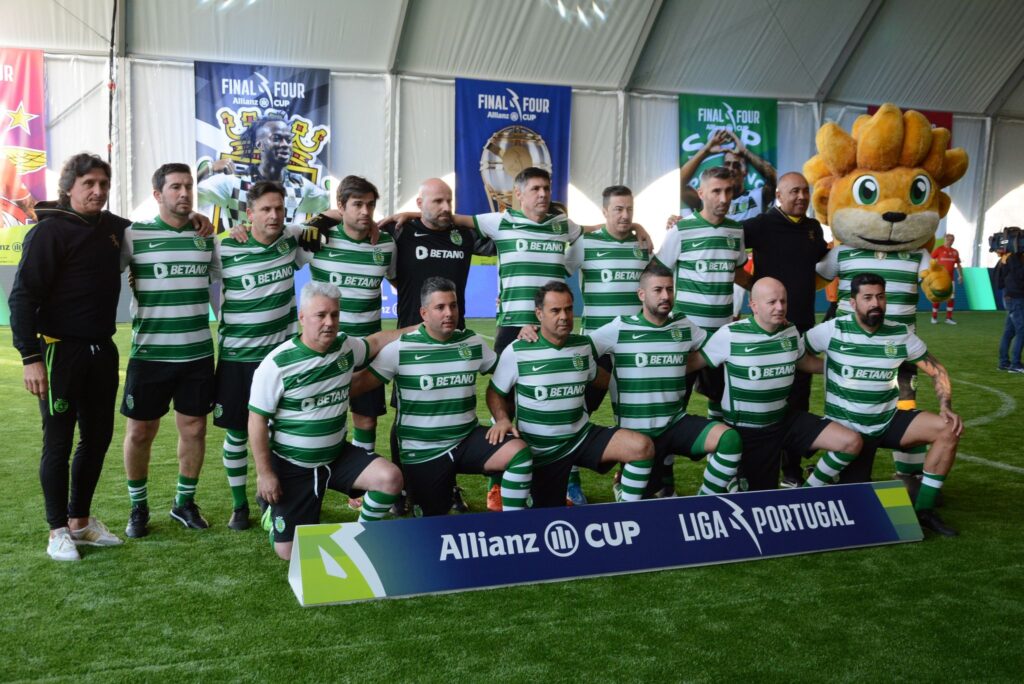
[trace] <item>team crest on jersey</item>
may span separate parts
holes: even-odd
[[[737,240],[732,237],[726,237],[726,243],[729,249],[737,249]]]
[[[887,358],[892,358],[896,357],[897,353],[897,349],[895,344],[891,342],[886,342],[884,349],[884,352]]]
[[[471,359],[472,355],[471,349],[467,343],[460,343],[458,347],[458,353],[461,358],[467,360]]]
[[[792,341],[789,337],[780,339],[780,344],[781,348],[785,351],[789,351],[792,347]]]
[[[583,358],[580,353],[576,352],[573,356],[573,367],[577,370],[583,370],[585,367],[585,363]]]
[[[348,360],[347,355],[340,355],[337,361],[337,365],[339,369],[343,372],[347,371],[350,365]]]
[[[565,230],[565,225],[561,222],[555,222],[551,226],[553,233],[558,234],[562,234]]]
[[[376,265],[383,265],[385,259],[383,251],[379,248],[374,247],[373,252],[373,260]]]
[[[285,255],[288,251],[288,246],[286,242],[283,241],[278,244],[277,250],[281,255]]]
[[[69,404],[67,400],[60,398],[53,401],[53,410],[57,413],[63,413],[67,411],[69,407]]]
[[[217,403],[214,408],[213,414],[215,418],[219,418],[223,416],[223,404]]]
[[[633,257],[640,259],[644,258],[644,251],[641,247],[639,243],[635,243],[632,249]]]
[[[451,241],[454,245],[459,246],[463,243],[463,239],[460,232],[456,230],[452,230],[450,233],[450,237]]]
[[[670,336],[673,342],[677,342],[681,341],[683,337],[682,329],[674,328],[670,332]]]
[[[134,410],[134,397],[130,394],[125,394],[125,404],[129,410]]]
[[[193,239],[193,243],[196,248],[201,249],[206,249],[206,242],[205,238],[196,235]]]

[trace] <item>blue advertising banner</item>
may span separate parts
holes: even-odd
[[[289,571],[289,581],[302,606],[473,589],[712,564],[920,540],[922,533],[904,486],[898,482],[873,483],[595,505],[558,509],[538,509],[506,514],[477,514],[369,523],[344,523],[297,527]]]
[[[456,210],[462,214],[480,214],[514,208],[513,183],[515,176],[525,168],[535,165],[552,173],[552,199],[565,203],[568,198],[571,91],[569,87],[456,79],[455,134]]]
[[[300,222],[328,208],[330,203],[326,165],[330,140],[329,97],[330,72],[324,69],[215,63],[197,61],[194,66],[195,89],[198,201],[200,210],[211,216],[218,229],[228,229],[236,223],[245,221],[246,190],[256,180],[276,180],[283,184],[287,192],[285,204],[287,223]]]

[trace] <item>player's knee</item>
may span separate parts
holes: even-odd
[[[290,560],[292,547],[292,542],[275,542],[274,547],[275,551],[279,558],[283,560]]]
[[[839,450],[848,454],[859,454],[863,447],[863,441],[861,437],[858,433],[848,430],[846,430],[843,436],[843,444]]]
[[[635,433],[637,437],[636,441],[637,445],[634,453],[637,455],[632,460],[650,460],[654,458],[655,454],[655,449],[653,441],[645,435]]]
[[[155,438],[159,425],[159,421],[143,421],[128,419],[126,427],[126,438],[134,445],[146,445],[151,443]]]
[[[403,480],[401,472],[395,465],[380,458],[381,466],[376,475],[374,484],[371,488],[388,494],[398,494],[402,491],[403,485]]]
[[[179,433],[182,438],[192,441],[204,440],[207,432],[207,423],[205,417],[189,417],[179,422]]]

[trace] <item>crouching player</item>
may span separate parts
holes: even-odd
[[[747,480],[747,490],[776,489],[778,485],[781,450],[802,454],[824,448],[839,453],[848,459],[861,450],[862,440],[857,433],[839,424],[801,410],[790,409],[787,402],[796,369],[811,373],[821,373],[822,359],[805,354],[804,344],[796,327],[786,320],[787,305],[786,290],[781,281],[766,277],[757,281],[751,291],[750,303],[754,316],[729,324],[713,334],[701,350],[701,359],[695,364],[725,367],[725,391],[722,404],[725,422],[740,433],[743,445],[739,475]]]
[[[534,460],[532,495],[534,508],[565,506],[567,482],[572,465],[580,465],[604,474],[617,463],[624,463],[620,500],[632,501],[641,499],[648,483],[655,447],[648,436],[628,429],[603,427],[592,424],[585,409],[585,389],[597,376],[597,355],[590,338],[573,334],[573,295],[564,282],[551,281],[537,290],[534,300],[540,335],[536,342],[520,339],[507,346],[502,353],[487,392],[487,403],[496,421],[488,433],[493,444],[501,441],[510,433],[520,435],[530,447]],[[517,428],[512,422],[508,401],[514,400]]]
[[[353,380],[353,392],[357,394],[375,389],[385,383],[395,379],[398,401],[396,428],[403,474],[407,491],[424,516],[443,515],[452,508],[456,473],[482,474],[499,477],[503,510],[522,510],[531,490],[532,454],[524,441],[507,433],[499,440],[489,438],[488,430],[479,424],[476,414],[476,381],[479,373],[492,373],[497,362],[496,355],[476,332],[456,329],[460,316],[455,284],[451,280],[434,276],[425,281],[420,292],[422,325],[384,347],[368,369],[359,373]]]
[[[685,414],[686,366],[692,352],[699,349],[706,339],[706,333],[681,314],[672,316],[674,300],[674,278],[672,270],[653,260],[641,274],[637,294],[642,306],[640,314],[618,317],[593,332],[591,336],[598,355],[611,354],[613,368],[610,384],[613,411],[618,425],[646,435],[654,441],[655,456],[646,496],[652,496],[671,467],[674,456],[684,454],[696,461],[709,454],[699,494],[724,493],[739,464],[741,453],[741,440],[737,432],[724,424]]]
[[[925,457],[923,477],[914,497],[915,508],[921,526],[945,536],[956,536],[957,532],[946,524],[934,511],[936,499],[952,466],[963,427],[962,419],[951,409],[951,383],[946,369],[929,353],[923,341],[904,324],[885,319],[886,307],[885,280],[875,273],[862,273],[851,279],[850,296],[853,313],[818,325],[805,333],[808,350],[825,354],[825,416],[864,435],[864,446],[859,456],[828,452],[821,457],[806,483],[811,486],[826,484],[838,478],[840,482],[870,482],[875,452],[878,447],[897,449],[930,445]],[[932,377],[940,408],[939,414],[916,410],[898,410],[898,370],[902,362],[910,362]]]
[[[366,366],[383,346],[398,336],[402,331],[381,332],[362,339],[338,333],[340,290],[330,283],[309,282],[302,288],[299,313],[301,334],[279,345],[261,362],[254,375],[249,403],[249,438],[257,470],[257,492],[269,505],[264,515],[272,523],[271,536],[277,554],[283,559],[289,559],[296,525],[318,524],[323,498],[328,488],[354,496],[365,495],[359,518],[361,522],[382,519],[401,491],[403,481],[399,469],[388,461],[344,441],[352,372]]]

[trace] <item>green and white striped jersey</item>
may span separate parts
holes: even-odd
[[[618,426],[656,437],[685,415],[686,365],[690,352],[700,349],[706,338],[706,333],[683,316],[671,318],[661,327],[651,323],[640,314],[627,317],[618,317],[590,335],[599,357],[611,352],[614,365],[610,386],[613,410]]]
[[[494,240],[497,249],[500,298],[498,326],[519,326],[537,323],[534,304],[535,290],[552,280],[563,281],[567,278],[566,261],[568,247],[579,238],[582,229],[562,214],[550,214],[540,223],[533,223],[519,211],[509,210],[503,213],[493,213],[474,216],[475,230],[482,236]]]
[[[591,338],[570,334],[562,347],[555,347],[542,336],[535,342],[518,340],[509,345],[502,353],[490,384],[501,396],[507,396],[515,387],[516,420],[520,434],[531,448],[535,465],[543,466],[566,456],[586,437],[592,426],[585,408],[584,395],[586,387],[597,375],[596,354]]]
[[[927,356],[927,348],[923,341],[903,324],[886,319],[876,332],[870,334],[861,327],[853,315],[845,315],[815,326],[805,334],[807,348],[812,352],[825,354],[825,416],[863,435],[878,436],[886,431],[895,413],[899,396],[898,383],[898,368],[905,361],[916,362]]]
[[[742,226],[734,221],[727,219],[717,226],[710,224],[698,212],[681,220],[666,235],[663,243],[657,254],[658,261],[675,272],[676,297],[675,311],[684,314],[694,323],[710,333],[732,321],[733,287],[736,268],[741,266],[747,261]]]
[[[229,237],[222,241],[219,249],[222,275],[222,300],[219,333],[219,359],[247,362],[261,362],[269,352],[297,332],[297,313],[294,290],[294,273],[300,267],[298,259],[301,252],[298,248],[296,236],[301,227],[287,226],[279,238],[270,245],[263,245],[250,234],[246,242],[240,243]]]
[[[405,334],[382,349],[370,366],[370,372],[386,383],[395,378],[398,397],[398,407],[396,423],[402,464],[421,463],[442,456],[463,441],[479,424],[476,412],[476,382],[478,373],[492,373],[497,361],[496,355],[480,336],[470,330],[456,331],[447,342],[435,341],[421,324],[418,330]]]
[[[148,222],[135,222],[125,230],[121,251],[121,268],[130,268],[134,283],[131,306],[132,324],[132,339],[130,357],[149,361],[185,362],[212,356],[214,351],[209,326],[209,287],[211,280],[220,279],[219,260],[216,255],[220,245],[214,237],[199,237],[190,222],[180,229],[171,227],[158,217]]]
[[[787,400],[794,378],[796,362],[805,354],[804,342],[794,325],[787,323],[773,334],[763,330],[752,317],[726,325],[710,336],[700,351],[710,366],[725,365],[725,386],[722,403],[725,422],[732,426],[749,427],[766,427],[781,421],[787,413]]]
[[[635,236],[631,235],[624,240],[617,239],[608,232],[606,226],[594,232],[585,234],[570,247],[567,262],[567,269],[570,274],[579,269],[584,304],[583,333],[589,334],[620,316],[630,316],[639,312],[640,304],[637,294],[640,275],[650,260],[649,250],[641,248]]]
[[[861,249],[838,244],[818,264],[816,269],[819,275],[829,280],[839,276],[839,312],[851,313],[853,309],[850,303],[850,283],[855,276],[864,273],[874,273],[886,279],[887,319],[910,326],[912,332],[915,325],[920,273],[930,267],[931,255],[924,248],[902,252],[886,252]]]
[[[350,335],[367,336],[381,330],[381,284],[384,278],[394,279],[395,242],[389,234],[381,232],[377,245],[371,245],[369,238],[357,242],[344,233],[343,226],[339,224],[328,231],[326,244],[313,255],[311,263],[311,276],[314,281],[329,282],[339,287],[341,291],[340,314],[340,330]]]
[[[272,421],[271,449],[274,454],[294,464],[310,468],[331,463],[340,455],[344,440],[352,374],[367,364],[370,346],[364,339],[349,337],[341,332],[328,351],[322,354],[309,348],[296,336],[277,346],[261,362],[253,376],[248,409]]]

